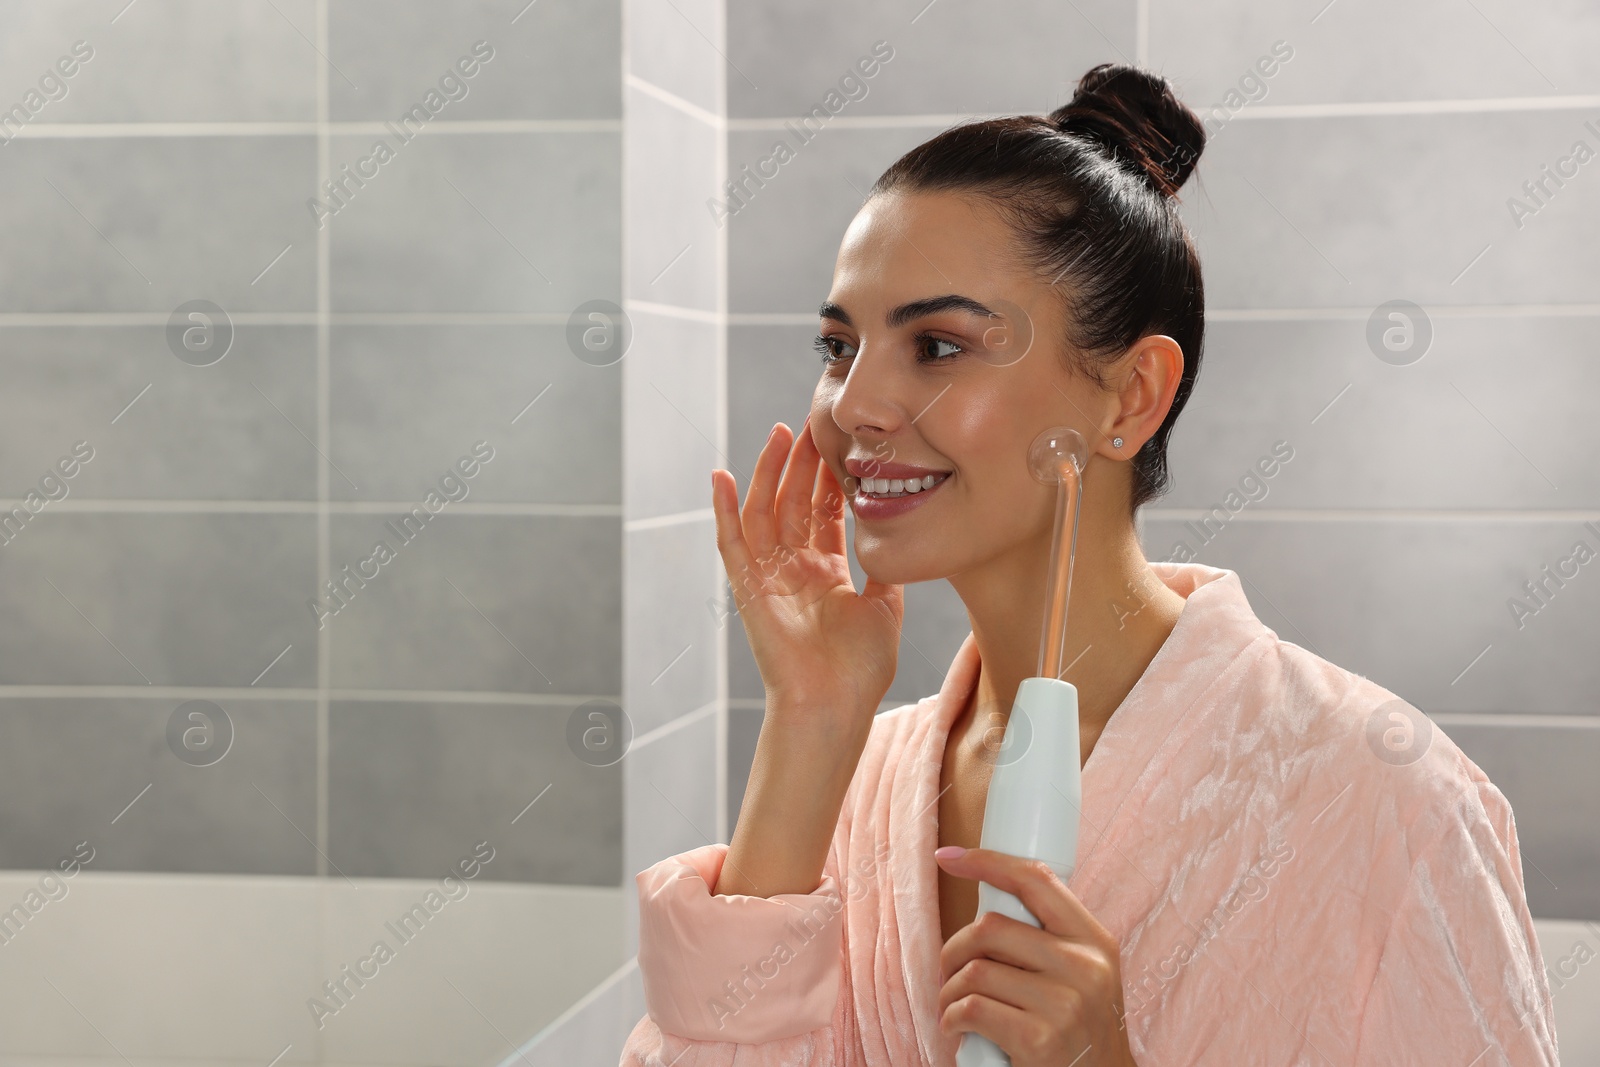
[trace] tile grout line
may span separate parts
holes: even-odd
[[[333,925],[334,889],[329,874],[329,686],[331,679],[331,631],[319,622],[316,646],[316,807],[318,932],[313,953],[318,974],[327,973]],[[331,456],[331,422],[329,389],[331,232],[324,219],[317,231],[317,300],[315,384],[318,449],[322,456]],[[316,64],[317,148],[311,195],[316,196],[321,175],[331,173],[331,148],[329,126],[329,60]],[[318,595],[330,576],[329,462],[317,463],[317,586],[312,595]],[[329,0],[316,0],[314,30],[321,58],[330,52]],[[321,1029],[311,1035],[313,1061],[321,1063],[327,1051]]]
[[[320,877],[328,877],[329,801],[329,685],[331,678],[331,631],[320,624],[317,635],[317,700],[316,704],[317,756],[317,872]],[[331,233],[324,221],[317,231],[316,399],[318,451],[327,456],[331,450],[331,432],[329,385],[330,340],[330,295]],[[331,576],[330,548],[329,475],[327,462],[317,464],[317,585],[313,595],[318,595]],[[317,65],[316,94],[317,160],[312,193],[315,197],[321,177],[330,172],[329,87],[327,62]],[[328,0],[316,0],[316,31],[320,52],[326,56],[329,44]]]
[[[714,697],[716,710],[713,748],[715,825],[717,842],[729,842],[731,833],[727,809],[728,791],[728,696],[729,684],[728,625],[721,625],[714,639]],[[714,408],[716,420],[715,434],[719,455],[728,455],[728,393],[729,227],[718,227],[714,262],[717,324],[714,363]],[[721,190],[728,179],[729,132],[728,123],[728,65],[717,64],[718,127],[714,140],[714,188]],[[714,4],[715,35],[724,53],[728,50],[727,33],[727,3]],[[721,600],[723,571],[720,560],[714,558],[712,596]]]
[[[316,137],[325,127],[331,135],[348,136],[384,135],[390,131],[384,120],[308,121],[251,121],[35,123],[21,128],[11,139],[76,140],[131,138],[220,137]],[[621,119],[546,119],[436,120],[429,123],[427,130],[452,135],[567,134],[611,134],[619,131]],[[325,115],[325,109],[319,106],[319,115]]]
[[[326,313],[330,323],[341,325],[391,327],[414,326],[565,326],[569,315],[551,312],[405,311],[366,310]],[[0,329],[59,327],[123,327],[164,325],[170,314],[150,311],[0,311]],[[719,312],[679,305],[625,298],[622,304],[632,314],[650,314],[720,326],[816,326],[815,312]],[[1570,302],[1542,304],[1437,304],[1424,308],[1435,319],[1600,317],[1600,303]],[[1206,307],[1207,322],[1250,323],[1338,320],[1365,321],[1373,309],[1365,306],[1330,305],[1323,307]],[[295,326],[316,325],[317,311],[272,310],[229,312],[234,325]]]
[[[1319,118],[1420,117],[1448,114],[1482,114],[1582,110],[1600,106],[1600,94],[1551,94],[1543,96],[1323,102],[1252,106],[1233,117],[1255,121],[1288,121]],[[325,100],[319,99],[317,120],[309,123],[293,120],[187,122],[102,122],[30,124],[15,135],[21,139],[84,139],[145,137],[318,136],[325,130],[332,134],[356,136],[386,132],[383,120],[328,120]],[[452,135],[573,134],[621,132],[621,117],[585,119],[528,119],[440,120],[428,128]],[[702,123],[731,132],[772,132],[805,116],[798,114],[731,118],[726,113],[726,80],[723,76],[723,115],[715,115],[635,74],[627,74],[624,83]],[[829,125],[854,129],[942,127],[969,120],[1008,116],[1017,112],[900,113],[833,116]],[[1147,0],[1140,0],[1137,50],[1148,48]]]
[[[323,505],[330,515],[404,515],[424,505],[417,500],[325,501],[306,499],[118,498],[67,498],[51,504],[50,511],[98,514],[264,514],[315,515]],[[494,517],[569,518],[614,518],[622,515],[622,505],[612,503],[590,504],[484,502],[449,502],[448,507],[432,514],[467,514]],[[694,520],[667,515],[663,519],[685,522]],[[22,501],[0,495],[0,504]],[[656,519],[638,520],[649,524]]]
[[[1228,518],[1257,523],[1294,522],[1358,522],[1579,523],[1600,521],[1600,510],[1589,508],[1542,508],[1420,507],[1388,508],[1335,506],[1327,507],[1251,508],[1230,514]],[[241,500],[124,500],[118,499],[69,499],[52,505],[51,512],[98,515],[226,515],[249,514],[346,516],[403,513],[415,506],[412,502],[394,501],[361,502],[301,500],[277,501]],[[453,505],[449,513],[485,517],[569,519],[616,518],[623,516],[622,505],[464,504]],[[624,532],[634,532],[713,521],[714,511],[709,507],[623,520]],[[1196,505],[1148,504],[1141,508],[1140,517],[1151,522],[1214,519],[1217,503],[1208,508]]]
[[[315,702],[319,691],[315,686],[286,686],[232,687],[216,685],[106,685],[67,683],[22,683],[0,685],[0,700],[45,699],[92,700],[132,700],[213,699],[217,701]],[[569,712],[576,705],[593,700],[622,701],[621,692],[540,694],[486,690],[392,690],[371,688],[327,689],[329,702],[425,703],[440,704],[521,706],[529,709],[550,708]]]

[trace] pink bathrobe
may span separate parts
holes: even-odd
[[[1450,740],[1425,720],[1409,720],[1394,694],[1281,639],[1254,616],[1235,572],[1197,564],[1157,564],[1156,574],[1187,601],[1173,632],[1106,726],[1084,767],[1079,862],[1067,886],[1119,941],[1130,1049],[1142,1067],[1217,1065],[1427,1065],[1431,1067],[1528,1067],[1558,1063],[1552,1002],[1525,896],[1513,814],[1504,796]],[[628,1038],[621,1063],[645,1067],[953,1066],[957,1043],[937,1031],[940,935],[936,871],[938,781],[948,732],[975,685],[980,659],[969,635],[936,696],[878,715],[845,800],[820,885],[812,893],[764,897],[711,895],[728,847],[717,843],[660,861],[637,876],[641,911],[639,959],[648,1011]]]

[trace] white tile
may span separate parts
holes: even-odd
[[[635,86],[625,91],[626,116],[623,155],[624,271],[627,299],[715,312],[718,305],[718,249],[723,233],[710,205],[726,196],[716,185],[717,132],[704,121],[667,104]]]
[[[336,880],[103,874],[85,871],[67,882],[68,895],[45,905],[19,935],[0,949],[0,1066],[105,1067],[130,1061],[138,1067],[176,1067],[180,1064],[266,1064],[290,1045],[280,1063],[423,1065],[492,1063],[561,1015],[621,964],[620,889],[469,883],[468,894],[447,904],[318,1030],[306,1003],[341,965],[371,953],[374,939],[397,941],[382,924],[419,901],[431,882],[363,879],[350,886]],[[0,872],[0,900],[19,900],[38,874]]]
[[[1577,1066],[1600,1063],[1600,923],[1535,919],[1535,926],[1549,978],[1556,1013],[1559,1050],[1562,1063]]]

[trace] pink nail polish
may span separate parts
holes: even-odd
[[[964,855],[967,850],[965,847],[957,845],[950,845],[941,847],[935,850],[934,854],[937,859],[957,859]]]

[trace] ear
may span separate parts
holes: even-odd
[[[1158,430],[1167,416],[1182,377],[1184,362],[1183,350],[1172,337],[1158,334],[1142,337],[1128,350],[1114,368],[1111,379],[1116,385],[1118,404],[1096,450],[1110,458],[1122,460],[1131,459]],[[1113,447],[1112,440],[1121,437],[1122,447]]]

